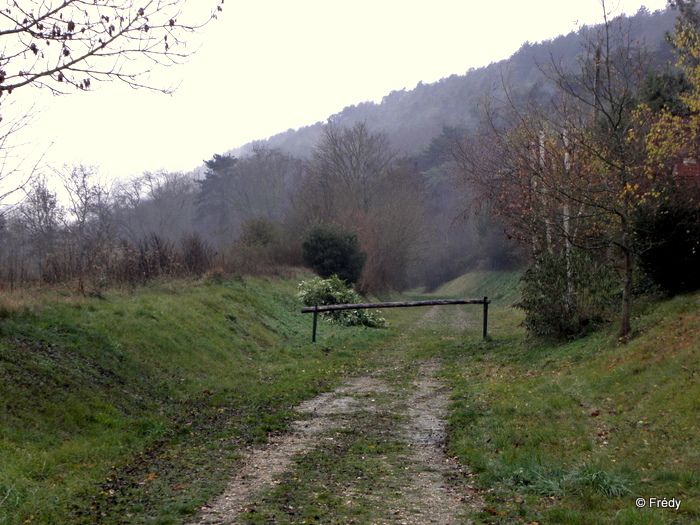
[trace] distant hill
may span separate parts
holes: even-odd
[[[552,59],[571,66],[582,51],[582,41],[595,27],[584,27],[544,42],[534,44],[527,42],[509,58],[478,69],[472,69],[461,75],[456,74],[429,84],[419,83],[414,89],[393,91],[384,97],[380,103],[365,102],[347,107],[328,118],[346,124],[365,121],[373,128],[385,132],[398,150],[404,154],[413,155],[425,148],[446,126],[471,129],[477,121],[480,106],[486,94],[493,95],[502,91],[500,79],[504,78],[522,94],[541,88],[544,78],[542,70]],[[665,41],[665,33],[673,28],[676,12],[669,9],[653,12],[641,8],[635,15],[619,17],[615,22],[629,28],[633,40],[646,44],[653,62],[663,65],[673,60],[670,46]],[[266,144],[303,158],[308,156],[320,136],[323,121],[311,125],[277,134],[267,139],[249,143],[228,153],[239,156],[249,153],[255,144]]]

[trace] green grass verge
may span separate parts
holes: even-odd
[[[311,317],[302,315],[295,296],[297,280],[246,280],[156,284],[132,293],[105,293],[106,301],[44,291],[3,297],[0,316],[0,524],[33,523],[181,523],[224,486],[241,446],[265,440],[270,433],[282,431],[293,416],[290,408],[303,399],[336,385],[346,375],[368,370],[367,351],[388,334],[387,330],[349,329],[322,324],[321,344],[310,345]]]
[[[481,340],[480,308],[448,305],[427,326],[417,322],[426,309],[386,309],[390,329],[343,328],[321,323],[317,345],[310,344],[311,317],[301,315],[295,296],[297,279],[184,282],[153,285],[135,292],[105,293],[106,301],[44,291],[0,299],[0,523],[184,523],[225,486],[230,472],[240,462],[239,449],[286,429],[298,402],[337,385],[348,376],[382,368],[386,380],[407,385],[420,360],[439,357],[455,398],[451,408],[449,448],[473,473],[486,507],[471,519],[485,523],[695,523],[700,517],[699,344],[700,322],[698,296],[685,296],[640,310],[635,321],[636,336],[624,346],[609,332],[600,332],[564,345],[528,341],[519,325],[521,313],[509,307],[514,296],[515,273],[465,277],[435,295],[463,297],[487,295],[495,299],[490,312],[490,339]],[[390,519],[373,503],[389,496],[405,467],[401,443],[387,439],[382,429],[393,422],[390,413],[374,414],[298,460],[292,475],[243,518],[249,522],[313,520],[322,515],[339,523]],[[681,510],[636,508],[636,497],[681,499]],[[351,479],[357,490],[343,494]]]
[[[489,271],[480,271],[465,274],[439,287],[432,295],[451,297],[470,298],[477,298],[489,297],[494,305],[509,305],[515,303],[519,298],[518,285],[522,272],[518,271],[497,272]]]
[[[611,329],[562,346],[507,336],[456,344],[443,353],[446,375],[455,391],[450,423],[450,451],[473,470],[487,506],[476,519],[487,524],[516,521],[571,524],[588,523],[697,523],[700,519],[700,384],[700,315],[697,295],[679,297],[651,308],[634,319],[638,334],[626,345],[619,344]],[[681,500],[680,510],[649,508],[650,498]],[[646,508],[638,509],[636,498],[645,498]]]

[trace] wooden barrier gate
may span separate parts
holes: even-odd
[[[317,321],[319,312],[340,310],[353,309],[387,308],[398,307],[409,307],[439,305],[464,304],[483,304],[483,337],[487,338],[488,314],[488,305],[490,301],[486,296],[482,299],[454,300],[437,300],[402,302],[372,303],[349,304],[329,305],[306,307],[301,309],[301,313],[314,313],[312,335],[312,342],[316,343]]]

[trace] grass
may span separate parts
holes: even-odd
[[[406,443],[388,437],[397,423],[393,414],[380,412],[353,418],[354,426],[329,432],[312,451],[295,459],[295,465],[282,482],[251,505],[239,520],[243,524],[268,523],[370,523],[391,518],[389,506],[381,503],[387,499],[401,495],[402,482],[408,474],[405,468]]]
[[[481,298],[485,296],[489,297],[494,305],[510,305],[518,300],[519,295],[517,286],[522,272],[518,271],[496,272],[481,271],[468,273],[441,286],[435,291],[433,295],[446,296],[453,296],[471,298]]]
[[[228,470],[239,460],[238,450],[247,444],[265,441],[270,433],[283,431],[292,417],[291,406],[338,383],[345,376],[368,369],[367,351],[388,334],[384,331],[323,326],[323,345],[310,345],[310,317],[301,315],[294,295],[297,280],[247,280],[161,283],[133,292],[104,293],[106,300],[74,296],[61,290],[24,292],[3,298],[0,319],[0,508],[0,524],[31,523],[119,523],[128,515],[133,523],[180,523],[225,486]]]
[[[453,395],[449,424],[449,452],[471,471],[485,505],[469,518],[478,523],[694,523],[700,520],[700,385],[700,311],[697,294],[637,308],[634,337],[625,345],[616,339],[612,328],[563,345],[528,340],[519,326],[522,314],[509,306],[517,297],[515,273],[468,275],[439,289],[432,297],[492,297],[488,340],[481,340],[481,307],[446,306],[432,324],[407,331],[427,312],[422,308],[386,309],[390,329],[345,328],[321,323],[318,344],[310,344],[311,318],[301,314],[295,296],[297,280],[218,279],[154,284],[140,290],[104,292],[105,300],[75,296],[62,290],[27,291],[0,298],[0,525],[20,523],[184,523],[227,484],[228,473],[240,463],[240,449],[284,430],[296,415],[290,409],[302,400],[340,384],[347,376],[381,369],[383,380],[408,388],[421,360],[439,358]],[[319,521],[341,523],[389,520],[379,502],[399,496],[407,465],[402,442],[389,438],[388,428],[397,423],[389,412],[378,411],[337,432],[309,454],[298,457],[290,475],[261,499],[244,517],[244,523]],[[637,497],[681,499],[680,510],[635,508]],[[457,328],[449,321],[462,315],[467,319]]]
[[[700,388],[697,377],[700,366],[700,317],[697,294],[676,298],[641,312],[635,320],[637,335],[626,345],[616,340],[611,329],[562,346],[505,335],[486,341],[459,343],[444,352],[445,374],[455,391],[450,423],[450,451],[474,471],[488,504],[478,520],[497,523],[516,520],[545,523],[696,523],[700,517],[700,455],[699,430]],[[681,499],[681,510],[637,508],[635,504],[636,497]]]

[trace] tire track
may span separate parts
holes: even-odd
[[[392,517],[380,523],[449,525],[469,522],[460,521],[460,516],[476,503],[473,498],[475,493],[467,487],[457,489],[450,479],[465,476],[457,462],[447,457],[444,448],[446,433],[445,417],[449,400],[449,391],[434,377],[439,367],[435,361],[422,363],[416,378],[409,387],[390,384],[381,378],[382,372],[356,378],[333,391],[324,393],[299,405],[295,410],[312,415],[311,419],[295,422],[292,432],[275,437],[265,446],[248,449],[243,453],[242,466],[232,474],[231,481],[223,494],[201,509],[201,514],[191,525],[230,524],[267,490],[284,481],[285,473],[294,466],[294,456],[310,452],[324,437],[324,433],[353,424],[353,417],[360,417],[362,412],[385,411],[401,416],[406,422],[391,429],[397,439],[406,442],[410,452],[404,460],[410,473],[401,480],[401,498],[391,501],[384,514]],[[377,501],[377,505],[386,505],[387,501]],[[386,481],[396,484],[396,479]]]

